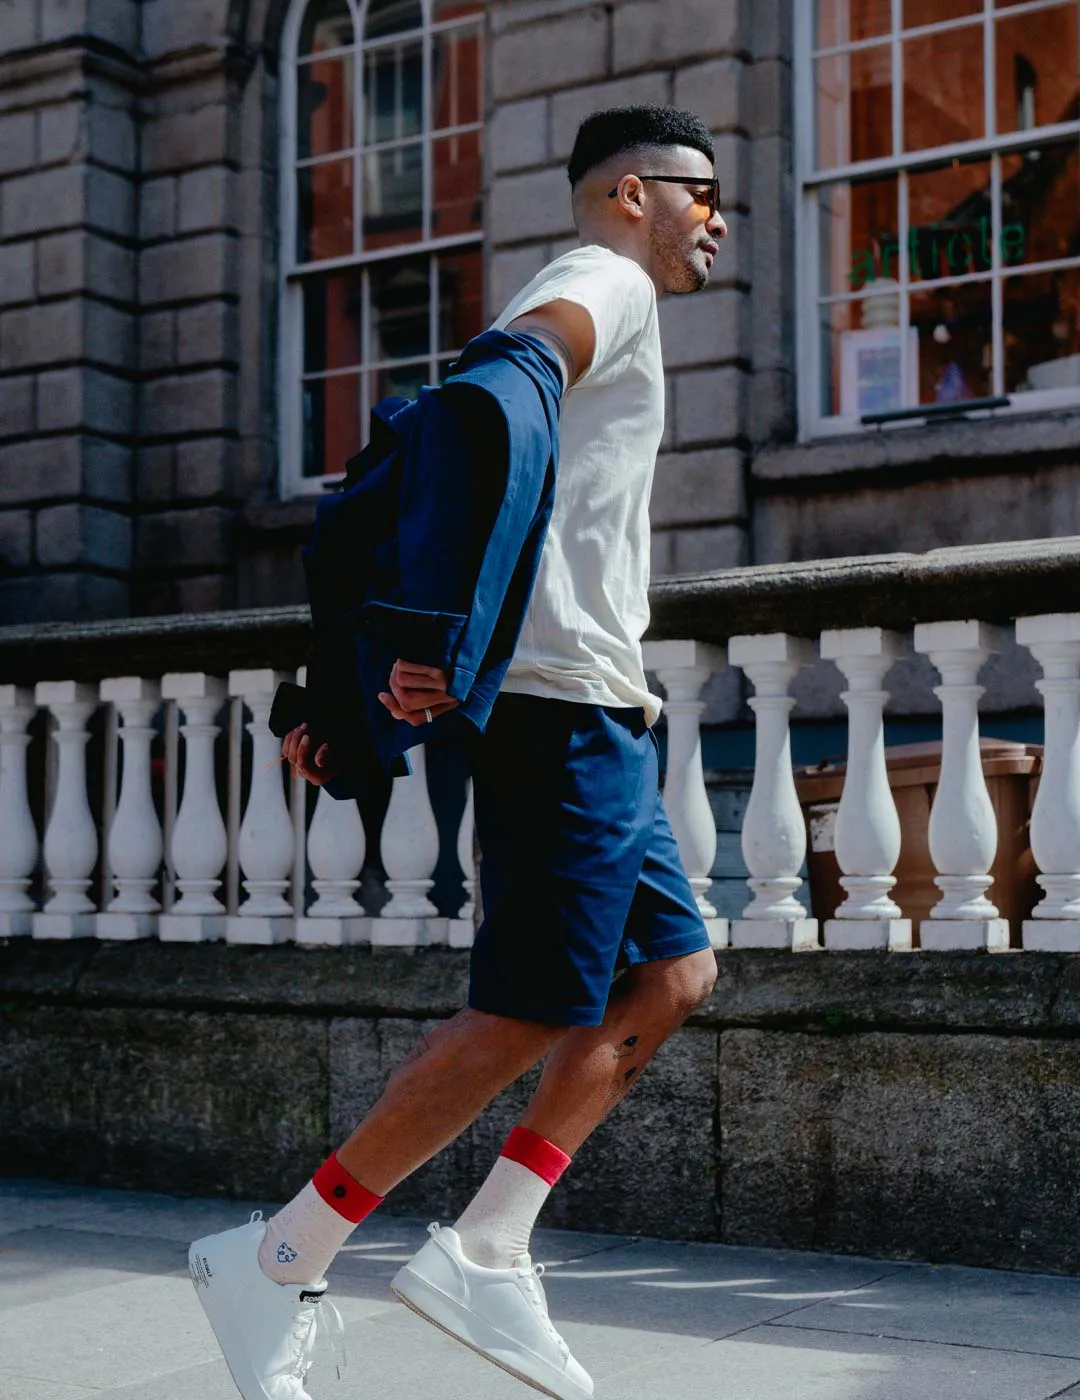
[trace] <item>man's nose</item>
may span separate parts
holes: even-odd
[[[707,231],[722,239],[726,237],[728,233],[728,228],[726,222],[717,210],[710,218],[706,226]]]

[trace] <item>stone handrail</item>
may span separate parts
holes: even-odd
[[[997,624],[1017,620],[1017,639],[1041,663],[1046,714],[1046,759],[1030,828],[1044,897],[1022,929],[1024,948],[1080,948],[1080,538],[744,569],[658,581],[645,661],[665,691],[668,740],[665,800],[694,893],[717,946],[825,948],[911,948],[916,930],[891,897],[901,832],[886,772],[883,733],[886,673],[904,657],[906,632],[940,673],[944,752],[928,835],[941,898],[917,933],[922,949],[1005,949],[1010,932],[989,895],[998,831],[980,759],[977,676],[1000,642]],[[277,682],[302,670],[308,643],[307,609],[281,609],[0,630],[0,936],[137,938],[414,946],[471,943],[476,902],[471,803],[467,795],[455,842],[466,902],[456,918],[441,918],[428,897],[441,846],[420,749],[413,777],[395,780],[379,841],[390,901],[373,914],[356,899],[367,838],[356,804],[319,795],[312,808],[303,785],[283,774],[266,721]],[[822,929],[798,898],[808,837],[790,766],[791,682],[817,655],[844,673],[850,726],[847,778],[835,817],[835,849],[846,897]],[[708,901],[716,835],[702,766],[700,728],[705,683],[728,664],[750,681],[757,732],[755,773],[741,838],[752,899],[730,928]],[[88,781],[86,754],[93,724],[102,782]],[[30,795],[47,814],[39,832]],[[33,717],[47,711],[48,741]]]

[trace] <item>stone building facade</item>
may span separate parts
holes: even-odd
[[[917,4],[921,23],[973,26],[890,40],[878,0],[816,6],[797,0],[484,0],[455,10],[424,0],[428,26],[476,10],[485,54],[478,229],[486,291],[477,326],[573,237],[565,164],[579,120],[595,107],[664,101],[698,109],[714,133],[728,239],[706,293],[661,303],[669,407],[653,502],[656,573],[1080,532],[1080,293],[1080,181],[1064,143],[1076,143],[1076,0],[1046,0],[1026,28],[1028,49],[1042,15],[1046,53],[1074,54],[1064,78],[1043,53],[1020,53],[992,5],[984,15],[996,32],[1000,144],[982,151],[945,80],[983,35],[982,0]],[[13,622],[191,611],[292,602],[303,596],[297,553],[310,525],[319,481],[298,491],[292,444],[299,439],[284,267],[283,182],[293,179],[281,141],[298,78],[290,52],[301,14],[282,0],[0,0],[0,621]],[[1035,280],[1007,279],[1015,247],[959,243],[953,288],[912,286],[921,249],[915,176],[859,141],[889,119],[923,123],[957,146],[943,170],[981,159],[990,173],[941,206],[959,229],[1002,217],[1003,199],[1027,200],[1028,260],[1050,267]],[[908,403],[1013,400],[941,421],[822,421],[861,381],[844,356],[878,350],[871,389],[888,408],[905,382]],[[1016,373],[1005,361],[1039,315],[1053,327],[1054,345]],[[1033,125],[1050,125],[1060,146],[1040,148],[1041,168],[1020,143]],[[919,347],[922,367],[895,381],[906,335]],[[822,176],[862,162],[886,192],[870,201],[868,175]],[[889,208],[891,179],[911,194],[903,218]],[[1035,213],[1058,241],[1038,251]],[[832,16],[835,31],[812,33],[811,14]],[[411,0],[369,0],[394,17]],[[325,13],[348,21],[346,0],[331,0]],[[1030,170],[1060,172],[1032,192]],[[824,222],[808,226],[809,194]],[[983,186],[998,202],[980,214]],[[870,258],[856,289],[854,265]]]

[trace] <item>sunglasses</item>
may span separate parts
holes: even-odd
[[[718,177],[711,180],[705,180],[698,177],[686,177],[674,175],[645,175],[636,177],[642,181],[647,181],[678,184],[688,187],[698,187],[690,191],[697,202],[709,202],[710,218],[717,213],[720,199],[720,183]],[[608,199],[614,199],[618,193],[618,186],[609,192]]]

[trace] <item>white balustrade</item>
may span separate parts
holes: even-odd
[[[999,630],[975,620],[919,624],[914,631],[914,650],[927,655],[943,679],[935,691],[943,706],[942,767],[929,822],[929,845],[942,897],[919,927],[920,946],[926,949],[1007,949],[1010,929],[986,893],[993,881],[989,873],[997,848],[997,824],[983,772],[979,740],[978,702],[985,690],[976,681],[982,666],[1001,645]]]
[[[845,782],[836,818],[835,854],[842,873],[841,882],[847,897],[824,927],[825,946],[830,949],[911,948],[913,927],[891,896],[901,847],[900,823],[886,768],[883,712],[888,693],[882,688],[885,675],[904,650],[901,638],[877,628],[826,630],[820,642],[821,658],[834,661],[849,684],[841,697],[849,713],[848,756]]]
[[[700,723],[705,706],[701,694],[710,676],[722,670],[726,663],[722,649],[693,641],[676,640],[647,643],[644,649],[645,665],[656,673],[666,693],[667,751],[663,801],[695,899],[708,929],[713,948],[729,946],[729,922],[719,916],[708,898],[717,846],[716,825],[706,789],[702,757]]]
[[[1032,853],[1041,872],[1037,878],[1046,894],[1023,925],[1022,938],[1025,950],[1080,951],[1080,613],[1045,615],[1018,619],[1016,629],[1017,641],[1029,649],[1043,670],[1043,679],[1036,683],[1045,700],[1045,742],[1042,770],[1031,818],[1030,833]]]
[[[790,712],[795,703],[788,690],[797,672],[814,658],[813,644],[804,639],[780,633],[732,637],[728,647],[729,663],[742,669],[756,689],[748,702],[756,717],[756,744],[754,776],[742,832],[742,850],[750,877],[748,883],[754,897],[739,920],[732,922],[731,946],[801,949],[819,947],[818,923],[796,897],[806,853],[806,829],[794,783],[790,744]]]
[[[124,752],[120,799],[110,824],[108,844],[110,872],[115,881],[116,894],[104,912],[96,915],[96,932],[100,939],[131,939],[147,937],[156,932],[160,905],[153,892],[163,855],[163,836],[151,788],[151,746],[155,733],[152,723],[161,703],[160,685],[137,677],[102,680],[99,690],[101,701],[115,705],[123,724],[119,734]]]
[[[473,782],[470,777],[466,785],[466,800],[457,838],[457,858],[463,874],[464,902],[456,917],[449,921],[448,940],[451,947],[466,948],[473,946],[477,908],[476,899],[477,876],[475,856],[475,818]]]
[[[305,916],[297,920],[296,939],[300,944],[339,945],[364,941],[369,935],[368,921],[354,895],[359,886],[366,848],[364,828],[355,800],[334,800],[323,787],[318,794],[315,809],[307,835],[307,855],[313,876],[313,888],[317,897]]]
[[[439,852],[438,830],[426,782],[426,755],[423,745],[408,750],[413,773],[394,779],[390,801],[382,829],[380,852],[387,877],[386,886],[391,898],[371,924],[372,944],[388,946],[420,946],[447,942],[447,924],[428,897]]]
[[[218,797],[215,773],[215,741],[220,731],[216,718],[225,700],[226,688],[222,680],[202,673],[168,673],[162,678],[162,696],[177,703],[184,720],[180,730],[184,743],[184,775],[182,797],[172,833],[171,861],[179,897],[169,912],[159,917],[159,936],[165,941],[200,941],[223,937],[225,908],[217,896],[227,855],[227,837]]]
[[[246,899],[237,914],[226,919],[226,938],[228,942],[266,944],[285,941],[293,935],[293,909],[285,897],[293,864],[294,840],[292,823],[285,798],[281,762],[281,741],[270,732],[267,724],[276,688],[283,677],[270,669],[232,671],[229,676],[229,694],[243,699],[252,716],[246,728],[251,737],[251,776],[248,797],[240,827],[237,850]]]
[[[94,934],[94,906],[87,893],[99,850],[98,835],[88,799],[86,769],[87,723],[98,704],[94,687],[72,681],[39,682],[34,691],[38,705],[47,707],[57,724],[53,734],[57,753],[56,783],[45,832],[44,853],[50,895],[42,911],[32,915],[32,930],[34,938],[73,938]]]
[[[26,756],[30,740],[27,728],[36,710],[31,690],[0,684],[0,854],[0,937],[30,935],[33,903],[28,894],[39,851],[39,842],[28,798]]]

